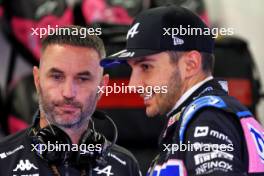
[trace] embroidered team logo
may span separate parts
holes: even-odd
[[[172,35],[173,43],[176,47],[176,45],[180,45],[184,44],[184,40],[181,39],[177,37]]]
[[[264,138],[262,133],[252,126],[248,124],[248,127],[252,136],[253,139],[256,146],[257,151],[259,156],[261,159],[262,163],[264,163]]]
[[[126,57],[133,57],[135,53],[136,52],[129,52],[125,49],[126,50],[123,50],[110,56],[111,57],[121,57],[119,58]]]
[[[138,28],[140,24],[141,23],[135,23],[129,30],[127,34],[126,40],[127,39],[132,38],[137,34],[139,33]]]
[[[31,162],[27,159],[25,160],[20,160],[15,169],[12,170],[15,172],[20,170],[21,171],[29,171],[33,169],[35,170],[39,170],[38,169],[34,164],[30,163]]]
[[[202,137],[207,136],[209,131],[209,127],[207,126],[197,126],[195,129],[194,135],[195,139],[197,137]]]
[[[94,172],[95,170],[97,175],[101,175],[101,174],[106,176],[110,176],[115,174],[112,172],[111,173],[112,167],[113,166],[109,165],[104,168],[100,169],[99,168],[99,167],[94,168]]]
[[[148,171],[147,176],[165,176],[163,175],[170,176],[187,176],[186,170],[184,164],[181,160],[171,159],[161,165],[157,165],[153,168]]]
[[[17,147],[16,148],[6,152],[0,153],[0,159],[3,159],[19,151],[20,150],[24,149],[24,147],[25,146],[21,145]]]
[[[181,115],[182,111],[179,112],[171,117],[170,117],[167,127],[169,127],[179,120],[179,119]]]
[[[179,120],[182,113],[183,108],[181,111],[171,117],[170,118],[168,122],[167,127],[163,134],[163,137],[165,137],[167,133],[167,128],[168,128],[172,125]]]

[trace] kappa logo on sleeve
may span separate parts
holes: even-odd
[[[12,170],[15,172],[20,170],[21,171],[29,171],[33,169],[36,170],[38,170],[38,168],[27,159],[25,160],[20,160],[15,169]]]
[[[39,173],[36,173],[38,169],[36,166],[27,159],[23,160],[24,159],[20,160],[19,161],[17,165],[16,166],[14,170],[13,168],[13,176],[39,176]]]

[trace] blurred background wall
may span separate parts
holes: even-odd
[[[231,27],[235,29],[235,34],[243,38],[248,41],[249,47],[254,58],[260,73],[260,77],[263,84],[264,82],[264,47],[263,43],[264,39],[264,10],[263,12],[264,1],[262,0],[240,1],[242,0],[205,0],[205,1],[211,22],[214,26]],[[261,120],[262,124],[264,124],[264,100],[262,99],[257,107],[259,119]],[[264,92],[264,88],[262,85],[262,92]]]

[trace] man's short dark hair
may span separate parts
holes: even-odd
[[[67,31],[67,33],[62,33],[64,34],[59,33],[55,33],[52,35],[47,35],[42,41],[42,51],[44,51],[49,45],[56,44],[65,44],[69,45],[76,46],[91,48],[95,49],[98,53],[100,58],[104,58],[106,54],[105,53],[105,48],[102,39],[95,35],[90,35],[86,33],[86,35],[81,35],[80,31],[84,29],[88,29],[87,30],[89,29],[84,27],[78,26],[73,26],[75,25],[71,26],[63,27],[56,29],[59,30]]]
[[[200,52],[202,59],[202,69],[206,74],[213,73],[215,57],[214,58],[214,54],[206,53],[204,52]],[[173,63],[177,63],[179,59],[180,58],[181,58],[184,52],[170,51],[168,51],[169,57],[170,55],[170,59]]]

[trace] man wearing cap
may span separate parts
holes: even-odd
[[[208,27],[204,24],[200,18],[188,10],[180,7],[172,6],[167,6],[146,10],[137,16],[127,34],[127,42],[126,49],[107,58],[101,61],[101,65],[105,67],[120,63],[126,62],[131,66],[132,70],[129,86],[167,86],[167,93],[157,93],[153,92],[151,96],[142,94],[146,108],[146,114],[151,117],[158,115],[163,115],[167,122],[161,135],[160,142],[160,153],[153,161],[148,172],[148,176],[205,175],[216,176],[225,174],[229,176],[254,175],[264,175],[264,131],[260,124],[255,120],[250,112],[234,98],[228,96],[227,82],[213,78],[212,73],[214,62],[214,54],[213,56],[214,42],[213,37],[208,31]],[[184,34],[173,32],[180,28],[193,29],[199,30],[200,33],[195,33],[188,32]]]

